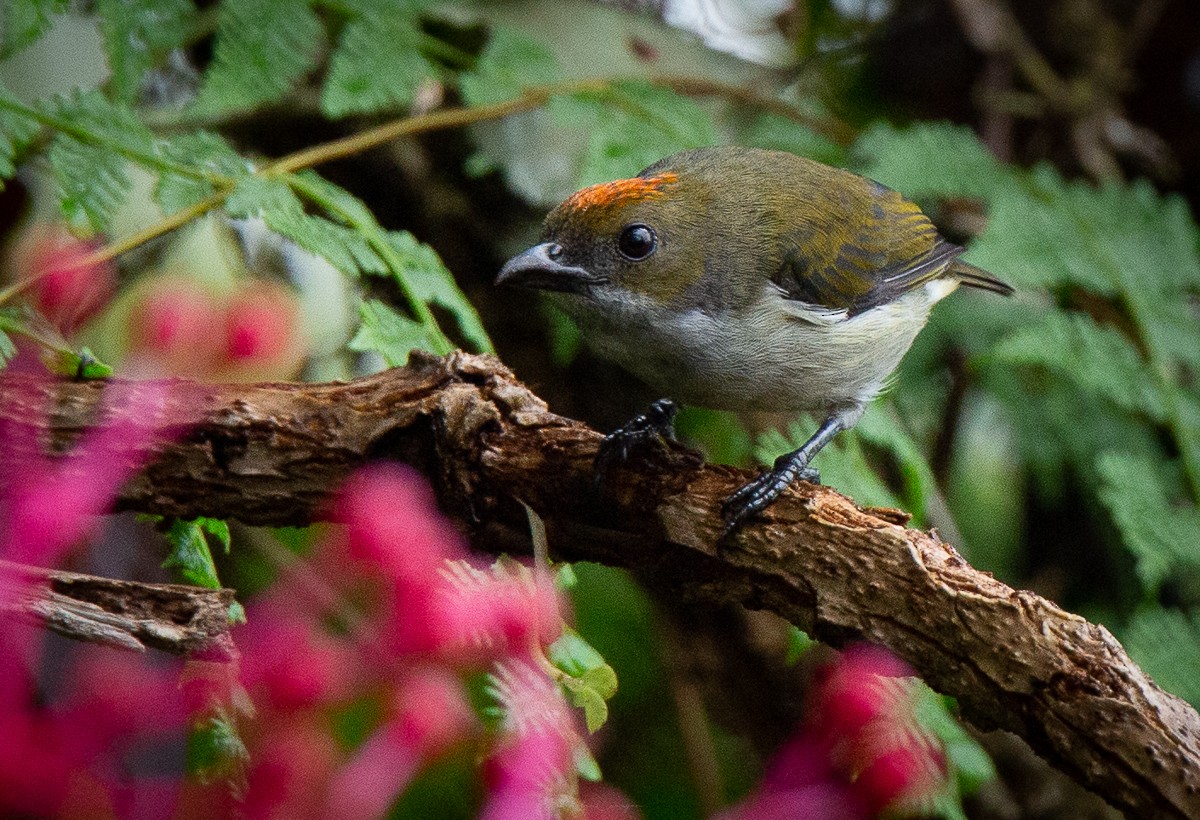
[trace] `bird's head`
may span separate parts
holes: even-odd
[[[729,282],[739,267],[750,263],[745,248],[762,247],[756,234],[770,232],[752,195],[735,195],[727,188],[736,182],[737,168],[729,168],[730,161],[748,156],[717,148],[676,155],[647,168],[637,177],[593,185],[575,193],[546,216],[541,242],[506,262],[496,283],[570,294],[588,301],[602,302],[614,299],[675,306],[729,296]],[[713,282],[715,270],[725,282]]]

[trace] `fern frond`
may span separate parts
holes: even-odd
[[[280,100],[315,64],[323,46],[324,30],[320,20],[306,0],[223,0],[219,9],[213,61],[207,70],[193,107],[196,114],[209,116],[235,110],[249,109],[260,104]]]
[[[189,0],[98,0],[96,5],[102,37],[111,72],[110,87],[116,98],[123,101],[132,102],[136,100],[146,75],[163,53],[184,44],[195,14],[195,8]]]
[[[24,112],[24,107],[18,104],[0,87],[0,190],[3,190],[3,181],[10,179],[15,174],[20,155],[41,131],[41,125],[36,119]],[[5,106],[6,102],[14,103],[13,107]]]
[[[420,51],[421,35],[416,19],[394,9],[386,13],[368,13],[349,21],[343,30],[322,90],[322,112],[331,119],[410,105],[421,82],[435,75],[435,69]]]
[[[0,59],[6,58],[30,45],[42,36],[50,27],[53,21],[53,16],[66,10],[69,5],[69,0],[8,0],[0,6],[0,33]]]
[[[1155,383],[1146,377],[1146,363],[1133,343],[1117,329],[1099,325],[1088,315],[1076,312],[1053,312],[1021,327],[1007,337],[990,352],[989,359],[1007,364],[1034,366],[1066,379],[1096,399],[1111,402],[1130,412],[1144,414],[1154,421],[1162,421],[1165,415],[1163,398]]]
[[[1145,589],[1154,594],[1164,581],[1186,568],[1192,573],[1200,572],[1200,511],[1194,507],[1178,507],[1166,488],[1179,484],[1177,474],[1165,475],[1166,467],[1162,462],[1142,455],[1125,452],[1106,452],[1098,459],[1096,468],[1101,480],[1100,501],[1108,508],[1125,544],[1137,560],[1136,571]]]

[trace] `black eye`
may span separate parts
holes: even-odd
[[[649,226],[642,224],[633,224],[624,228],[618,239],[618,248],[622,255],[633,261],[637,261],[647,258],[656,250],[656,234]]]

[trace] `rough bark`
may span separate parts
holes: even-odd
[[[229,637],[229,608],[235,599],[233,589],[207,589],[182,585],[130,582],[70,572],[46,570],[0,561],[0,584],[10,585],[11,595],[0,595],[0,613],[25,619],[70,638],[135,651],[153,648],[180,655],[202,654],[207,659],[220,660],[232,658],[233,644]]]
[[[1134,664],[1109,632],[1031,593],[1012,589],[970,566],[934,534],[908,528],[900,511],[861,508],[832,489],[799,483],[740,535],[721,543],[720,501],[748,476],[745,471],[703,464],[683,448],[655,448],[610,476],[602,497],[593,490],[591,464],[600,435],[578,422],[556,416],[494,358],[456,354],[446,359],[415,357],[412,366],[345,383],[226,386],[173,385],[167,413],[177,428],[176,438],[156,446],[155,459],[121,492],[119,507],[167,515],[228,517],[252,524],[297,525],[323,518],[327,496],[350,471],[372,459],[393,458],[413,464],[430,477],[446,510],[465,525],[481,548],[510,548],[524,538],[523,500],[546,520],[552,549],[562,558],[622,566],[677,599],[739,604],[773,611],[835,647],[860,638],[884,644],[908,661],[933,688],[958,698],[964,716],[978,726],[1012,730],[1062,769],[1133,817],[1200,818],[1200,716],[1182,700],[1161,690]],[[0,422],[42,424],[43,441],[60,451],[97,418],[104,382],[35,384],[14,376],[0,382]],[[36,412],[48,400],[55,409],[48,420]]]

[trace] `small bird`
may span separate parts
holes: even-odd
[[[915,204],[878,182],[785,152],[722,145],[685,151],[658,161],[633,178],[594,185],[576,192],[547,215],[541,242],[506,262],[495,282],[544,290],[579,326],[586,344],[669,396],[604,439],[596,467],[626,458],[640,441],[673,434],[674,399],[703,407],[740,411],[817,411],[825,421],[806,443],[734,493],[722,506],[728,534],[774,501],[797,478],[820,480],[810,461],[838,432],[854,427],[923,327],[933,305],[961,284],[1010,296],[1012,287],[960,258],[965,249],[944,239]]]

